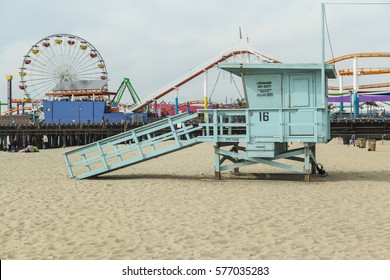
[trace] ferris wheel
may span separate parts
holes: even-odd
[[[62,82],[67,81],[94,80],[107,80],[108,76],[105,64],[103,58],[93,45],[81,38],[70,34],[55,34],[42,39],[32,46],[28,52],[24,57],[22,66],[19,71],[20,79],[19,89],[23,90],[27,99],[38,98],[42,97],[45,93],[49,92],[57,85]]]

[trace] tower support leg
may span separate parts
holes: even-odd
[[[311,143],[304,143],[304,181],[306,182],[310,182],[310,173],[313,174],[317,173],[316,172],[316,168],[315,149],[315,144]]]
[[[231,150],[233,152],[238,153],[238,146],[236,145],[234,145]],[[235,167],[233,170],[234,174],[239,174],[239,167]]]
[[[219,143],[215,143],[214,147],[215,153],[214,158],[215,156],[215,168],[214,166],[215,172],[215,178],[216,180],[220,180],[221,179],[220,164],[221,164],[219,150],[220,150],[220,146]]]
[[[311,160],[311,172],[312,174],[316,174],[317,172],[316,155],[316,144],[314,144],[310,149],[312,157]]]

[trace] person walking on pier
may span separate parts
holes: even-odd
[[[48,139],[47,135],[43,135],[42,142],[43,140],[43,149],[47,149],[48,147]]]
[[[355,138],[356,140],[355,135],[352,135],[349,143],[348,146],[351,145],[353,145],[355,148]]]

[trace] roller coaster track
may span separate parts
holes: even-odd
[[[390,73],[390,68],[359,68],[357,71],[359,76],[360,75],[373,75],[382,74],[386,74]],[[343,76],[349,76],[353,75],[353,69],[351,68],[347,68],[349,69],[343,69],[339,70],[339,74]]]
[[[203,107],[204,101],[205,100],[191,100],[193,101],[188,101],[178,104],[178,108],[182,108],[187,106],[190,105],[202,105]],[[219,108],[232,108],[231,106],[227,106],[226,104],[210,101],[208,101],[208,105],[216,106]],[[169,111],[175,110],[175,105],[173,104],[172,103],[170,108],[166,108],[161,110],[161,113],[166,113]],[[243,106],[236,106],[236,108],[243,108],[247,106],[245,105],[241,105]]]
[[[368,52],[366,53],[357,53],[344,55],[327,61],[324,63],[328,64],[332,64],[345,60],[356,58],[363,58],[386,57],[390,57],[390,52]]]
[[[356,58],[377,58],[390,57],[390,52],[369,52],[365,53],[356,53],[344,55],[327,61],[324,63],[329,64],[333,64],[345,60]],[[385,68],[381,69],[382,68],[370,69],[368,68],[358,69],[360,75],[364,75],[383,74],[390,73],[390,69]],[[390,87],[390,83],[376,83],[378,84],[359,85],[359,89],[363,89],[382,88]],[[353,75],[353,69],[343,69],[339,70],[339,74],[343,76],[348,75]],[[337,86],[329,86],[327,90],[336,90],[334,91],[341,89]],[[353,90],[353,86],[343,87],[343,90],[350,91],[348,90]]]
[[[360,85],[359,84],[359,89],[364,89],[381,88],[385,88],[390,87],[390,83],[380,83],[376,84]],[[328,86],[328,90],[339,90],[339,87],[337,86]],[[347,86],[343,87],[343,90],[348,91],[353,90],[353,86]]]
[[[256,58],[261,60],[266,63],[281,63],[281,62],[273,58],[264,55],[256,51],[249,48],[242,48],[228,51],[223,53],[201,66],[192,71],[186,75],[182,78],[166,87],[154,93],[151,98],[148,98],[147,100],[136,106],[130,111],[134,112],[138,112],[142,110],[146,106],[152,103],[156,100],[166,95],[171,92],[195,78],[222,62],[234,56],[241,55],[252,55]]]
[[[33,109],[30,107],[26,106],[24,107],[16,108],[8,109],[7,111],[3,112],[1,112],[1,116],[6,116],[15,112],[21,111],[24,110],[28,110],[26,111]]]

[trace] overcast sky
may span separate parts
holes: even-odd
[[[16,1],[0,0],[0,101],[6,102],[6,75],[13,75],[13,98],[23,98],[23,92],[18,88],[19,82],[18,72],[23,62],[23,57],[36,42],[49,35],[63,33],[76,35],[85,39],[96,47],[105,60],[110,80],[109,85],[110,91],[115,91],[124,77],[129,77],[142,99],[213,57],[230,48],[239,42],[239,27],[241,27],[244,38],[249,37],[250,45],[260,52],[278,59],[286,63],[301,62],[321,62],[321,1],[313,0],[242,0],[238,1],[226,0],[94,0],[20,0]],[[328,4],[326,8],[327,19],[333,51],[335,57],[349,53],[372,51],[389,51],[390,44],[389,27],[390,5],[342,5]],[[327,59],[333,57],[327,44]],[[199,88],[199,99],[202,99],[202,88]],[[185,91],[179,91],[184,100]],[[214,87],[212,79],[209,87]],[[356,0],[342,2],[360,2]],[[379,63],[389,64],[384,60]],[[198,99],[192,96],[188,99]]]

